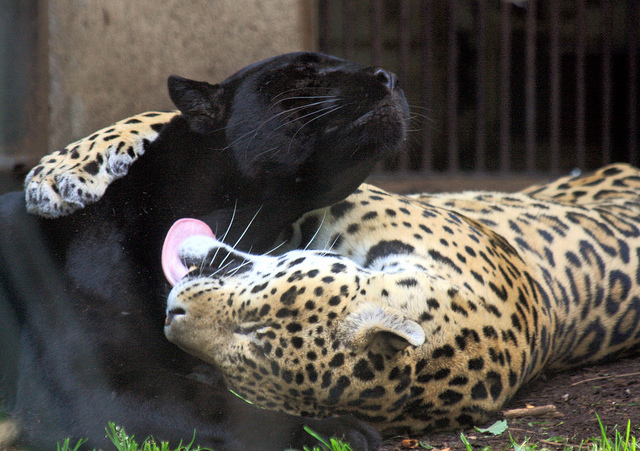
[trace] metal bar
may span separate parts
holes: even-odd
[[[586,12],[585,0],[577,0],[577,12],[576,16],[577,26],[576,53],[576,152],[576,164],[578,168],[585,170],[586,161],[585,138],[585,110],[586,106],[585,69]]]
[[[318,29],[319,30],[318,43],[319,49],[321,52],[328,53],[330,52],[329,45],[329,6],[330,0],[318,0],[318,22],[319,20]]]
[[[424,113],[422,142],[423,146],[422,165],[423,172],[430,172],[432,168],[433,151],[432,146],[432,136],[431,132],[433,124],[429,117],[432,108],[433,96],[433,47],[432,43],[433,35],[432,8],[432,0],[422,0],[422,30],[423,54],[421,72],[422,70],[422,82],[423,104],[425,108]]]
[[[486,47],[485,43],[486,33],[486,18],[487,0],[478,0],[477,4],[476,27],[476,40],[477,52],[476,71],[477,75],[476,94],[476,159],[475,164],[477,172],[485,172],[487,168],[486,159],[486,101],[485,94],[486,72]]]
[[[612,161],[611,152],[611,135],[612,113],[612,75],[611,71],[612,57],[613,10],[612,0],[603,0],[602,6],[603,30],[603,55],[602,59],[603,93],[602,101],[603,105],[602,132],[602,152],[603,164],[608,164]]]
[[[459,172],[459,152],[457,140],[457,116],[458,96],[457,75],[458,55],[457,32],[457,0],[449,0],[448,46],[447,69],[447,130],[449,163],[448,168],[450,172]]]
[[[525,83],[525,112],[526,116],[525,137],[526,170],[532,173],[535,169],[535,160],[536,144],[535,135],[536,129],[535,116],[536,112],[535,97],[536,82],[535,78],[536,72],[536,66],[535,62],[536,54],[536,6],[537,0],[529,0],[527,4],[526,23],[526,44]]]
[[[383,0],[373,0],[372,5],[373,12],[371,16],[372,20],[371,25],[372,49],[372,64],[376,66],[382,66],[383,42],[384,38],[383,19]]]
[[[558,0],[549,2],[550,14],[550,73],[551,95],[550,128],[550,137],[551,171],[557,174],[560,170],[560,110],[560,79],[561,75],[560,68],[560,45],[559,40],[560,32],[560,8]]]
[[[628,120],[629,136],[628,140],[629,156],[630,163],[639,164],[638,158],[640,151],[638,148],[638,64],[639,36],[638,27],[640,24],[640,8],[637,1],[629,1],[628,6],[629,29],[628,36],[629,41],[628,70],[629,89],[628,87],[629,107]]]
[[[400,82],[408,87],[409,81],[410,43],[410,6],[408,0],[400,0],[399,5],[399,60],[399,71],[398,75]],[[399,167],[401,170],[405,170],[409,169],[409,149],[407,146],[404,151],[399,154]]]
[[[500,16],[501,28],[500,69],[500,172],[509,172],[511,113],[510,84],[511,80],[510,76],[511,64],[511,20],[510,16],[511,4],[504,0],[501,4],[501,18]]]
[[[343,41],[345,58],[353,60],[355,57],[355,35],[353,25],[355,21],[355,7],[354,0],[344,0],[343,7]]]

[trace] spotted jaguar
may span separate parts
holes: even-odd
[[[318,418],[348,412],[373,424],[386,436],[478,424],[492,416],[521,387],[544,370],[555,371],[612,359],[636,352],[640,341],[640,170],[618,163],[588,174],[531,187],[518,193],[467,192],[403,197],[364,184],[346,200],[306,214],[285,231],[270,252],[259,255],[242,252],[215,239],[207,226],[195,226],[198,234],[176,243],[166,251],[186,267],[169,296],[164,334],[185,350],[213,364],[240,395],[264,407]],[[28,176],[26,188],[28,210],[43,216],[63,216],[98,201],[114,179],[122,176],[175,113],[146,113],[142,118],[132,117],[99,137],[113,136],[115,146],[94,148],[91,137],[48,158]],[[126,122],[135,118],[145,123],[128,135]]]
[[[165,335],[182,349],[220,368],[229,386],[246,399],[266,408],[317,418],[347,412],[375,426],[383,435],[410,434],[475,425],[493,417],[518,389],[545,370],[559,370],[620,357],[637,349],[640,338],[640,170],[624,164],[613,164],[586,176],[568,177],[516,193],[470,192],[451,194],[399,196],[365,184],[342,202],[306,214],[285,232],[271,254],[256,255],[241,252],[200,231],[173,250],[192,271],[175,285],[168,298]]]

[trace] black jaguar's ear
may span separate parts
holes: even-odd
[[[219,121],[222,120],[224,113],[224,106],[220,100],[220,96],[222,92],[223,88],[218,85],[212,85],[206,82],[202,82],[186,79],[172,74],[168,79],[168,84],[169,94],[172,101],[185,117],[189,123],[192,130],[199,133],[205,134],[220,128]]]

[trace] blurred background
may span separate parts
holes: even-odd
[[[216,83],[245,65],[276,54],[299,50],[317,50],[368,64],[384,66],[398,74],[413,112],[412,135],[398,156],[380,165],[373,180],[396,190],[450,190],[477,187],[508,190],[576,169],[589,170],[617,160],[639,165],[640,2],[634,0],[212,0],[3,0],[0,4],[0,170],[0,189],[18,185],[23,174],[43,155],[127,116],[151,109],[172,109],[166,90],[166,79],[171,73]]]

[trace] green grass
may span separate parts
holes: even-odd
[[[566,445],[562,446],[563,442],[567,443],[567,439],[562,437],[555,437],[546,441],[547,443],[551,441],[557,441],[558,445],[550,448],[540,443],[533,443],[526,439],[521,443],[517,442],[509,433],[509,446],[501,447],[498,451],[610,451],[640,451],[640,440],[632,432],[630,419],[627,423],[626,429],[622,432],[615,427],[612,433],[608,433],[607,429],[602,423],[598,415],[598,421],[600,429],[600,436],[591,438],[587,440],[583,440],[579,446]],[[475,447],[469,442],[464,434],[460,434],[460,439],[466,451],[492,451],[491,447]],[[424,443],[420,443],[422,449],[434,449],[434,447]],[[484,433],[489,432],[494,433],[489,429],[479,431]],[[496,423],[498,429],[502,428]]]
[[[640,451],[640,440],[636,431],[632,431],[630,419],[622,432],[615,426],[610,433],[598,417],[600,436],[584,440],[577,446],[567,444],[568,440],[562,437],[555,437],[540,443],[533,443],[526,439],[519,444],[509,433],[509,444],[494,451],[636,451]],[[170,448],[168,444],[163,442],[158,444],[151,438],[145,439],[142,443],[138,444],[133,436],[128,436],[124,429],[111,423],[106,427],[107,435],[113,443],[117,451],[214,451],[207,448],[193,447],[196,437],[195,433],[190,443],[186,445],[180,443],[177,448]],[[353,451],[348,444],[334,438],[327,440],[305,426],[305,431],[314,437],[330,451]],[[507,431],[506,422],[498,422],[489,428],[477,430],[486,434],[500,435]],[[467,439],[464,434],[460,434],[460,439],[466,451],[492,451],[490,447],[474,447]],[[77,451],[84,441],[72,445],[67,438],[62,444],[58,444],[57,451]],[[434,447],[420,441],[418,449],[434,449]],[[312,449],[306,447],[301,451],[322,451],[317,446]],[[557,441],[557,446],[548,446],[548,441]]]
[[[213,451],[208,448],[192,447],[195,440],[195,431],[190,443],[184,446],[181,441],[177,448],[170,448],[169,444],[165,442],[158,443],[151,437],[145,439],[142,443],[138,444],[134,436],[129,436],[124,429],[110,422],[106,430],[107,436],[114,445],[117,451]],[[67,438],[62,444],[58,443],[57,447],[57,451],[77,451],[86,440],[79,440],[76,444],[72,446]]]
[[[598,439],[594,439],[594,443],[590,451],[636,451],[640,450],[640,441],[633,435],[631,435],[631,421],[628,419],[626,430],[622,433],[616,429],[612,439],[608,437],[606,427],[603,425],[598,415],[598,420],[601,432],[601,437]]]
[[[147,438],[139,445],[133,436],[129,436],[124,429],[110,422],[106,429],[107,435],[114,445],[117,451],[215,451],[208,448],[202,448],[198,446],[192,448],[196,438],[195,430],[192,440],[187,446],[180,443],[177,448],[171,448],[168,443],[164,442],[157,444],[152,437]],[[352,449],[348,444],[334,438],[327,440],[325,439],[309,428],[305,427],[305,431],[314,437],[331,451],[352,451]],[[57,447],[57,451],[77,451],[86,440],[80,440],[74,445],[70,444],[70,439],[66,439],[62,444],[58,443]],[[312,448],[304,447],[303,451],[323,451],[317,447]]]

